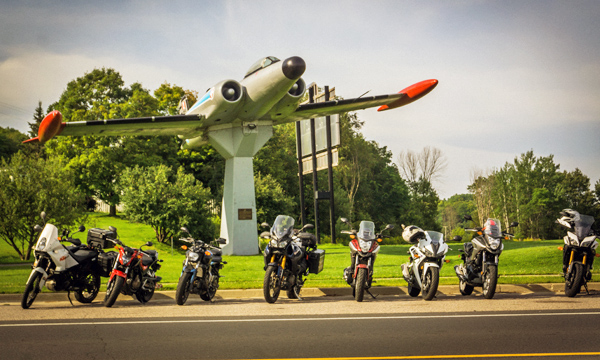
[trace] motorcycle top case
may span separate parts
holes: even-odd
[[[108,230],[96,228],[88,229],[87,243],[90,247],[98,249],[103,249],[111,247],[112,244],[113,243],[105,239],[109,238],[113,239],[116,237],[114,232]]]
[[[316,249],[318,250],[313,251],[308,254],[309,272],[310,273],[316,274],[320,273],[323,269],[324,265],[325,251],[320,249]]]

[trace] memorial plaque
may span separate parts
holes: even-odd
[[[252,220],[253,218],[252,209],[250,208],[246,208],[248,209],[238,209],[238,220]]]

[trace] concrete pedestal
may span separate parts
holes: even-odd
[[[230,255],[254,255],[259,253],[253,169],[253,157],[273,134],[271,122],[254,122],[252,123],[244,123],[208,132],[209,141],[226,160],[221,218],[221,224],[220,237],[227,239],[227,244],[223,246],[223,254]]]

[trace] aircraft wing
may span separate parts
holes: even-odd
[[[204,117],[203,115],[186,115],[158,116],[134,118],[87,121],[68,122],[62,123],[62,114],[57,111],[53,111],[44,118],[41,124],[37,137],[27,140],[24,142],[36,141],[45,142],[57,135],[73,135],[77,136],[86,135],[102,135],[107,136],[116,135],[178,135],[192,133],[201,133]]]
[[[316,103],[307,103],[299,105],[296,110],[292,113],[279,119],[273,118],[277,123],[282,123],[302,120],[364,109],[372,107],[379,106],[378,111],[382,111],[392,109],[406,105],[421,98],[433,90],[438,84],[438,80],[433,79],[422,81],[406,88],[396,94],[383,95],[331,101]]]

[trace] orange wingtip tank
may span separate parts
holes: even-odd
[[[434,79],[426,80],[417,83],[412,85],[404,89],[399,92],[401,94],[406,94],[403,97],[389,104],[379,107],[377,111],[382,111],[397,108],[406,105],[415,101],[426,95],[434,89],[438,85],[438,80]]]
[[[65,125],[62,122],[62,115],[57,109],[47,114],[40,124],[37,137],[23,141],[23,143],[38,141],[44,143],[60,133]]]

